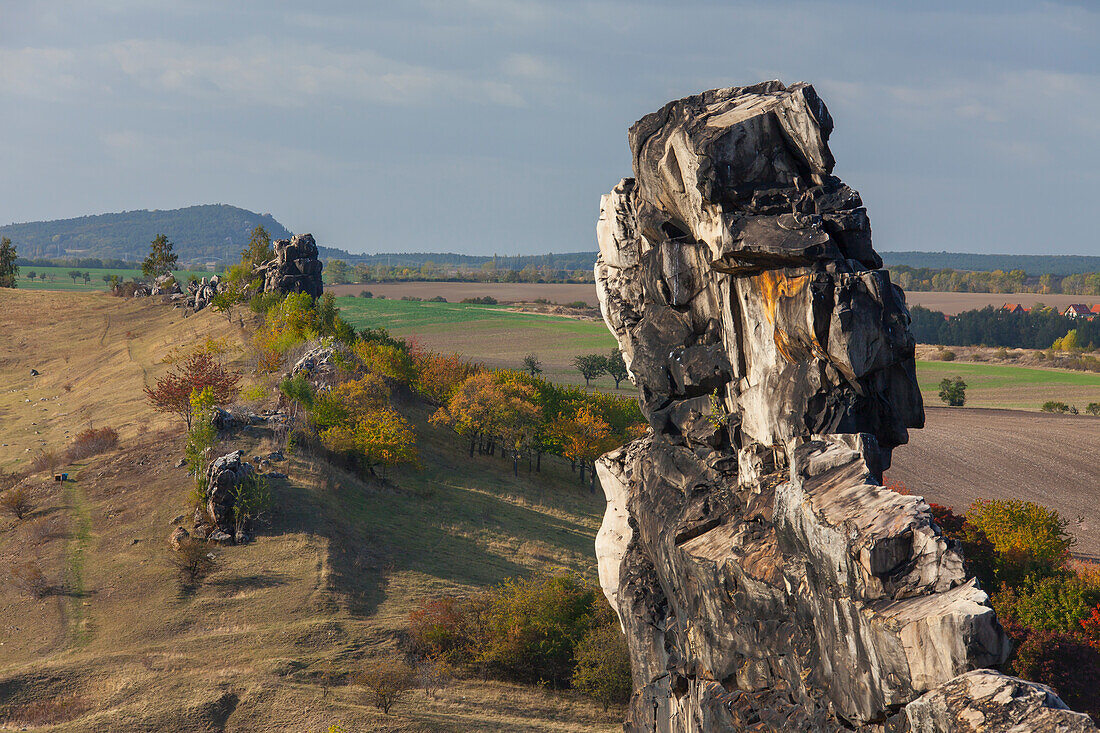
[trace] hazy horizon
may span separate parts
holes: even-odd
[[[302,12],[289,3],[176,3],[112,0],[75,6],[54,1],[0,9],[0,145],[9,173],[0,179],[0,221],[23,222],[221,202],[272,215],[292,231],[312,231],[320,244],[356,252],[456,252],[475,255],[594,251],[599,196],[631,171],[625,130],[638,118],[673,99],[711,88],[775,79],[813,82],[834,115],[835,173],[863,194],[878,250],[1087,255],[1100,253],[1091,215],[1100,177],[1100,9],[1075,2],[923,3],[921,8],[884,6],[867,1],[726,4],[545,0],[425,0],[403,4],[319,3]]]

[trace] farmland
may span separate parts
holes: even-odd
[[[926,404],[940,405],[938,384],[942,379],[961,376],[967,384],[967,406],[1037,410],[1044,401],[1055,400],[1077,405],[1082,411],[1089,402],[1100,402],[1100,374],[1062,370],[998,365],[951,362],[917,361],[918,380]],[[1095,428],[1100,431],[1100,420],[1096,420]]]
[[[44,267],[26,266],[19,269],[18,289],[81,291],[85,292],[107,290],[107,282],[104,281],[103,276],[117,275],[120,279],[142,279],[142,271],[135,269],[58,267],[52,266]],[[204,271],[179,270],[173,274],[183,283],[192,275],[198,278],[207,277],[215,273]],[[76,270],[89,273],[90,277],[87,285],[81,277],[73,280],[68,273]],[[32,271],[38,276],[33,280],[28,277]],[[46,274],[46,279],[42,279],[41,274]]]
[[[493,367],[518,367],[527,353],[537,353],[549,378],[566,383],[584,383],[570,364],[576,354],[610,351],[616,344],[602,322],[515,312],[501,306],[351,298],[337,299],[343,315],[356,327],[386,328],[396,335],[412,339],[428,348],[448,353],[459,353]],[[1036,410],[1046,400],[1060,400],[1084,408],[1089,402],[1100,401],[1100,375],[1062,370],[953,362],[917,361],[918,381],[927,404],[938,404],[939,381],[946,377],[962,376],[968,385],[967,396],[969,406]],[[605,390],[613,389],[612,381],[604,376],[594,384]]]
[[[1079,541],[1074,553],[1100,559],[1100,481],[1097,477],[1096,460],[1100,453],[1100,419],[1086,416],[1067,416],[1006,410],[928,407],[925,429],[910,431],[910,444],[895,449],[893,465],[887,473],[889,479],[903,482],[911,493],[964,512],[974,499],[1018,499],[1036,502],[1056,510],[1070,522],[1068,529]]]
[[[598,305],[594,284],[482,283],[450,282],[390,282],[325,286],[337,295],[357,295],[364,290],[392,299],[407,296],[427,298],[441,296],[452,302],[471,297],[490,296],[502,302],[532,301],[540,298],[561,304],[582,301],[591,306]],[[990,305],[1000,306],[1007,302],[1020,303],[1028,307],[1038,302],[1061,308],[1073,303],[1090,303],[1099,300],[1088,296],[1020,294],[930,292],[909,291],[905,294],[909,306],[918,305],[952,315],[964,310],[979,309]]]
[[[535,353],[542,362],[546,377],[559,382],[584,383],[570,363],[576,354],[596,352],[606,353],[615,347],[615,341],[602,322],[515,312],[501,306],[351,298],[338,298],[338,304],[344,317],[357,328],[386,328],[393,334],[414,340],[427,348],[446,353],[458,353],[492,367],[518,368],[526,354]],[[604,378],[610,388],[614,383]]]

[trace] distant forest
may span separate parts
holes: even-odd
[[[1063,276],[1078,273],[1100,272],[1100,256],[1068,255],[1040,255],[984,254],[936,252],[900,251],[879,253],[888,269],[903,265],[913,268],[946,269],[989,272],[1000,270],[1006,272],[1020,270],[1032,276],[1047,274]]]
[[[96,259],[109,267],[143,260],[151,241],[157,234],[165,233],[174,244],[181,264],[214,262],[221,266],[237,262],[253,228],[262,224],[273,239],[288,238],[292,234],[270,214],[260,214],[231,205],[211,204],[168,210],[141,210],[0,226],[0,236],[10,237],[24,261],[91,267]],[[895,279],[905,289],[974,292],[1028,292],[1100,295],[1100,256],[984,254],[909,251],[880,253]],[[398,279],[414,279],[413,271],[423,268],[435,279],[466,272],[480,279],[511,270],[573,273],[592,270],[596,251],[518,255],[471,255],[443,252],[417,252],[360,254],[321,245],[318,250],[323,261],[340,260],[350,264],[384,269]]]
[[[1075,319],[1064,316],[1052,309],[1035,309],[1022,313],[1012,313],[992,306],[979,310],[964,311],[952,317],[917,305],[910,309],[912,321],[910,328],[917,342],[957,346],[981,346],[1042,349],[1051,348],[1055,340],[1066,336],[1071,330],[1075,332],[1074,339],[1085,350],[1094,350],[1100,342],[1100,319]]]
[[[230,205],[202,205],[172,210],[142,210],[80,217],[71,219],[14,224],[0,227],[0,235],[11,239],[21,257],[32,260],[43,258],[69,261],[93,259],[140,262],[148,252],[150,243],[158,234],[165,234],[174,244],[181,263],[217,261],[236,262],[249,240],[250,232],[258,225],[264,226],[273,239],[290,237],[290,232],[269,214],[259,214]]]

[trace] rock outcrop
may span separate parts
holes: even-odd
[[[872,248],[869,220],[858,194],[832,174],[830,113],[810,85],[771,83],[715,90],[670,103],[634,124],[629,134],[635,177],[621,181],[601,202],[596,282],[605,321],[619,343],[651,429],[647,436],[602,457],[596,467],[609,504],[596,543],[601,583],[626,632],[635,686],[626,728],[637,731],[935,730],[927,720],[967,719],[957,694],[962,674],[1005,661],[1010,647],[982,590],[966,578],[959,550],[943,538],[924,501],[880,486],[892,452],[924,418],[905,301]],[[1036,707],[1059,708],[1053,695]],[[1035,687],[1006,677],[1025,691]]]
[[[226,543],[247,541],[246,527],[237,528],[234,513],[235,494],[238,488],[243,482],[256,480],[257,472],[251,464],[243,459],[243,450],[237,450],[212,460],[207,470],[204,511],[196,512],[196,536],[213,541]]]
[[[307,293],[316,298],[321,296],[323,292],[322,270],[323,265],[319,259],[317,246],[312,235],[307,233],[294,235],[290,240],[277,240],[274,244],[275,258],[255,268],[254,273],[264,276],[264,292],[294,293]]]
[[[219,275],[213,275],[208,280],[205,276],[200,280],[193,280],[188,283],[188,294],[186,300],[186,305],[197,312],[208,306],[213,298],[219,291],[221,284]]]

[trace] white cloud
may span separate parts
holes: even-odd
[[[59,101],[80,88],[82,84],[91,82],[80,78],[76,61],[77,54],[70,50],[57,48],[0,48],[0,68],[3,72],[0,76],[0,93],[42,101]]]
[[[188,44],[160,41],[128,40],[106,45],[72,49],[42,48],[0,49],[0,66],[6,70],[0,81],[0,91],[15,96],[56,101],[74,93],[115,89],[128,82],[149,94],[229,106],[244,105],[282,107],[302,107],[323,102],[355,102],[387,106],[410,106],[461,102],[505,106],[525,106],[526,100],[512,82],[504,78],[483,78],[450,70],[389,59],[369,50],[337,51],[318,44],[272,42],[258,37],[229,46]]]

